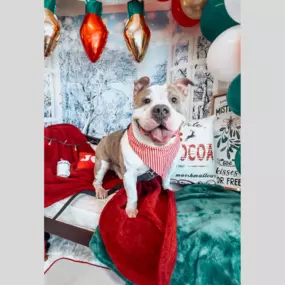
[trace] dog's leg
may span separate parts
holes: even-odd
[[[122,176],[120,167],[116,165],[112,165],[111,168],[116,174],[117,174],[118,178],[122,180],[123,178],[123,176]]]
[[[174,164],[172,164],[170,169],[168,171],[166,175],[163,179],[162,181],[162,185],[165,190],[170,190],[170,185],[171,175],[173,172],[174,168]]]
[[[138,198],[136,185],[137,183],[137,173],[131,170],[127,170],[127,171],[124,175],[123,180],[125,189],[127,194],[127,198],[126,213],[129,218],[134,218],[136,217],[138,212],[137,208],[137,204]]]
[[[107,196],[107,192],[102,186],[103,180],[105,175],[109,169],[110,165],[110,163],[106,161],[96,159],[95,166],[95,179],[93,183],[93,185],[96,191],[96,197],[100,199],[105,199]]]
[[[178,153],[178,154],[174,159],[172,163],[170,168],[169,168],[165,177],[162,182],[162,185],[165,190],[171,190],[170,187],[171,176],[174,171],[181,156],[181,149]]]

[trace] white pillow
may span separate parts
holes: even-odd
[[[211,116],[204,119],[198,120],[194,120],[189,123],[184,124],[181,129],[182,145],[182,152],[181,157],[171,177],[171,183],[186,184],[195,184],[199,183],[208,184],[216,184],[216,163],[214,147],[214,126],[215,116]]]

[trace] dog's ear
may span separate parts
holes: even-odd
[[[180,78],[179,78],[175,81],[175,85],[185,97],[186,96],[188,95],[188,85],[194,86],[194,84],[191,80],[184,77]]]
[[[146,88],[150,85],[150,81],[149,77],[144,77],[140,78],[141,79],[135,81],[134,84],[134,94],[136,94],[141,91],[145,88]]]

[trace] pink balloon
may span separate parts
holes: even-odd
[[[241,35],[240,35],[238,40],[237,43],[237,60],[240,66],[241,62]]]
[[[231,82],[241,71],[241,30],[240,25],[238,25],[228,29],[218,36],[212,44],[209,49],[207,57],[207,66],[209,71],[213,76],[216,79],[223,82]]]

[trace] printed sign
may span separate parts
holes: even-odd
[[[79,161],[77,165],[78,170],[79,169],[90,168],[94,168],[95,162],[95,154],[92,154],[84,152],[80,152],[79,155]]]
[[[185,124],[184,125],[181,130],[182,147],[180,159],[171,178],[171,183],[188,184],[195,184],[197,183],[216,184],[216,165],[214,157],[214,140],[213,136],[214,128],[214,115],[207,118],[199,120],[195,120]]]
[[[241,179],[240,175],[235,166],[235,156],[236,152],[241,145],[240,134],[241,125],[240,121],[240,117],[234,114],[230,109],[227,103],[226,94],[221,95],[213,96],[212,107],[212,114],[216,115],[216,120],[214,130],[214,145],[216,157],[216,162],[217,166],[216,170],[217,180],[217,184],[221,185],[227,188],[235,190],[241,190]]]

